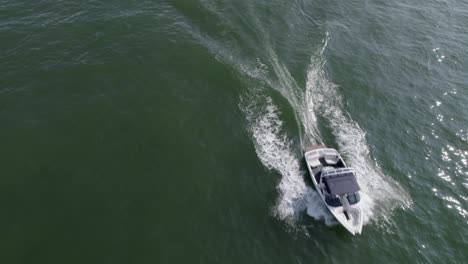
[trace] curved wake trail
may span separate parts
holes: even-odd
[[[294,154],[291,148],[292,141],[288,139],[287,135],[282,132],[282,127],[283,123],[279,117],[280,113],[278,107],[274,105],[273,100],[259,90],[256,95],[251,93],[241,97],[240,107],[245,114],[250,126],[250,131],[252,135],[257,155],[265,167],[278,171],[282,175],[278,188],[280,195],[274,213],[278,217],[294,225],[300,213],[308,209],[310,215],[317,219],[325,219],[327,223],[332,223],[332,216],[328,214],[327,209],[321,202],[317,193],[310,187],[305,184],[304,179],[304,174],[300,169],[299,160]]]
[[[369,149],[365,137],[365,133],[344,109],[342,96],[337,91],[338,87],[327,79],[324,69],[323,51],[326,46],[326,40],[324,47],[318,55],[312,57],[307,76],[306,93],[305,99],[308,110],[326,118],[338,144],[340,153],[344,156],[348,164],[354,168],[357,174],[359,183],[362,190],[362,201],[361,205],[364,213],[364,220],[366,224],[372,217],[375,214],[384,216],[397,206],[406,206],[410,201],[409,197],[402,188],[385,175],[382,171],[371,159],[369,155]]]
[[[234,68],[249,89],[241,95],[239,107],[245,114],[257,155],[264,166],[279,172],[281,179],[278,187],[279,197],[273,214],[292,225],[296,225],[299,216],[305,212],[316,219],[324,219],[326,224],[336,223],[314,189],[305,183],[304,177],[309,177],[301,170],[300,161],[303,155],[292,151],[292,141],[282,129],[281,111],[268,94],[268,89],[273,89],[281,94],[288,102],[294,111],[301,145],[323,143],[322,137],[318,126],[318,116],[327,120],[341,152],[349,165],[355,168],[362,191],[362,205],[364,213],[365,223],[382,216],[386,218],[394,207],[409,205],[408,195],[395,183],[390,180],[370,158],[364,132],[345,110],[342,103],[343,99],[337,90],[337,86],[328,80],[324,68],[323,53],[327,46],[328,32],[321,48],[311,56],[311,62],[308,70],[305,89],[300,87],[287,68],[279,59],[269,41],[269,37],[259,21],[254,19],[253,23],[258,33],[264,37],[262,44],[266,55],[263,62],[259,58],[252,60],[241,56],[241,52],[228,44],[219,42],[204,33],[194,25],[187,22],[182,24],[182,28],[189,32],[195,41],[206,47],[218,60]],[[229,24],[229,19],[223,22]],[[211,10],[215,15],[216,11]],[[222,20],[222,16],[217,16]]]
[[[327,44],[326,38],[323,47],[311,57],[311,61],[307,74],[306,92],[296,89],[296,83],[288,72],[286,68],[281,66],[274,55],[271,63],[275,75],[281,80],[277,86],[268,82],[269,86],[281,93],[288,101],[296,112],[296,117],[304,130],[307,141],[313,143],[323,143],[321,139],[317,121],[317,115],[325,118],[335,137],[340,151],[348,163],[356,170],[359,183],[362,189],[362,207],[364,215],[364,222],[368,223],[373,217],[388,216],[392,209],[399,206],[406,206],[409,202],[409,198],[403,189],[389,179],[371,159],[365,137],[365,133],[344,109],[342,96],[338,93],[338,87],[327,79],[324,69],[323,53]],[[250,127],[257,155],[263,164],[270,169],[274,169],[280,173],[282,178],[278,187],[280,194],[274,214],[285,221],[294,223],[298,216],[304,211],[316,219],[325,219],[326,224],[334,223],[332,218],[314,190],[305,184],[299,163],[302,157],[297,157],[291,149],[291,141],[281,128],[283,124],[280,118],[280,111],[271,98],[259,89],[251,89],[247,95],[241,96],[241,102],[240,107],[244,112]]]

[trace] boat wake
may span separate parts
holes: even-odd
[[[304,178],[305,172],[300,170],[299,159],[292,150],[292,142],[282,130],[283,123],[280,118],[280,113],[278,108],[270,97],[260,92],[256,94],[250,93],[242,97],[240,106],[246,116],[254,142],[256,152],[263,165],[269,169],[273,169],[277,171],[281,174],[281,179],[278,188],[280,194],[274,210],[274,214],[281,219],[292,224],[294,224],[301,213],[307,210],[308,214],[316,219],[324,219],[327,224],[334,223],[332,215],[328,213],[319,196],[311,187],[306,185]]]
[[[296,91],[289,93],[294,87],[283,87],[288,84],[296,84],[291,80],[283,80],[280,85],[269,85],[287,98],[294,110],[300,124],[299,130],[306,130],[301,141],[308,144],[321,143],[320,131],[318,127],[317,116],[323,117],[326,121],[334,136],[340,151],[349,165],[354,168],[358,176],[358,181],[361,187],[363,218],[365,224],[372,220],[380,217],[387,218],[395,207],[406,207],[410,201],[409,197],[401,187],[386,176],[370,157],[365,137],[365,133],[344,109],[343,100],[336,85],[329,81],[324,70],[323,52],[327,44],[326,38],[322,48],[311,57],[311,61],[307,74],[306,88],[304,92]],[[274,212],[279,218],[294,224],[303,211],[315,219],[324,219],[327,225],[336,223],[316,192],[304,182],[305,171],[301,171],[300,164],[302,153],[295,153],[292,147],[293,143],[282,129],[281,112],[270,97],[261,89],[251,89],[248,93],[242,96],[240,107],[245,113],[258,157],[267,168],[276,170],[282,175],[278,188],[280,194]],[[276,74],[286,69],[282,67],[274,69]],[[282,77],[291,78],[289,74],[281,73]],[[301,149],[305,147],[305,143],[301,143]],[[273,68],[277,62],[272,62]]]
[[[311,56],[306,78],[306,88],[299,86],[267,40],[267,36],[262,44],[265,55],[254,60],[242,56],[242,52],[212,38],[188,21],[180,26],[192,35],[193,39],[209,50],[221,62],[232,67],[246,86],[246,91],[241,92],[239,106],[245,115],[258,158],[266,168],[277,171],[281,177],[278,187],[279,195],[273,214],[280,219],[294,226],[298,224],[298,219],[305,213],[318,220],[323,219],[327,225],[336,223],[316,192],[306,181],[306,170],[301,170],[302,150],[308,144],[323,143],[322,133],[319,128],[318,117],[323,118],[326,124],[319,124],[327,127],[332,132],[339,150],[348,164],[356,170],[358,181],[362,189],[362,204],[364,224],[376,219],[388,218],[395,207],[407,207],[410,203],[409,197],[401,187],[384,174],[374,161],[370,158],[364,130],[355,122],[345,110],[342,97],[339,93],[337,85],[329,81],[324,69],[325,61],[323,54],[327,47],[328,33],[320,47]],[[293,142],[292,137],[284,129],[282,110],[272,96],[272,90],[286,99],[293,112],[297,128],[299,143]],[[267,34],[259,23],[252,21],[261,36]],[[227,24],[231,23],[219,16],[220,21]]]
[[[323,48],[314,56],[312,56],[307,76],[307,80],[305,102],[308,110],[326,119],[336,139],[340,153],[344,156],[347,163],[355,169],[362,192],[362,201],[361,206],[363,210],[364,223],[369,222],[375,213],[378,216],[387,216],[397,206],[405,207],[410,204],[410,199],[406,192],[396,183],[386,176],[376,163],[370,158],[369,151],[364,132],[356,122],[352,120],[349,114],[344,110],[343,99],[339,93],[337,85],[329,81],[324,70],[324,64],[323,53],[326,47],[328,35],[324,42]]]

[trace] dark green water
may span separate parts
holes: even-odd
[[[22,1],[0,0],[0,263],[466,263],[468,255],[468,32],[468,5],[467,1],[380,1],[211,1]],[[302,156],[302,147],[319,141],[338,149],[356,170],[363,193],[364,227],[361,235],[353,237],[333,221],[311,187]]]

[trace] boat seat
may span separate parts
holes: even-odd
[[[324,158],[326,163],[330,165],[334,165],[338,163],[339,159],[340,158],[336,155],[326,155]]]
[[[311,159],[313,160],[309,160],[309,163],[312,168],[314,168],[320,166],[321,164],[319,160],[320,159]]]

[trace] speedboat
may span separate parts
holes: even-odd
[[[358,184],[354,170],[346,165],[339,153],[335,149],[322,145],[313,145],[305,148],[304,153],[306,163],[313,183],[318,193],[326,206],[340,224],[349,231],[352,235],[360,234],[362,230],[362,214],[360,204],[360,188]]]

